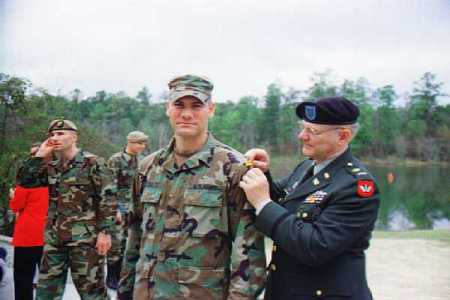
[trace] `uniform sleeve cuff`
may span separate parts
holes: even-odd
[[[269,198],[267,199],[266,199],[260,202],[256,208],[255,206],[255,214],[258,215],[259,215],[259,214],[262,210],[268,203],[272,202],[273,201]]]

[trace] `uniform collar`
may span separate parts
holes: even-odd
[[[318,174],[319,172],[332,162],[338,157],[344,153],[348,148],[348,147],[343,150],[337,153],[327,160],[323,161],[320,163],[316,164],[316,162],[314,162],[314,175]]]
[[[163,151],[161,155],[161,164],[163,168],[169,171],[175,172],[180,170],[197,168],[203,165],[209,167],[214,153],[214,149],[217,145],[217,141],[210,132],[208,133],[208,137],[205,143],[201,149],[190,157],[177,169],[174,166],[174,156],[175,138],[173,137],[170,143]]]
[[[70,168],[71,165],[83,164],[85,156],[92,156],[92,154],[86,152],[86,153],[81,149],[79,149],[79,150],[76,154],[71,160],[67,162],[67,168],[64,169]],[[60,158],[48,162],[50,163],[48,164],[56,169],[64,170],[63,169],[62,162]]]
[[[334,159],[333,159],[316,174],[297,186],[295,188],[292,192],[288,194],[283,202],[284,202],[299,198],[321,189],[328,185],[334,178],[337,172],[341,169],[346,166],[348,162],[353,161],[353,157],[351,153],[350,146],[344,152]],[[306,173],[307,169],[313,164],[313,160],[308,160],[301,166],[302,170],[300,172]],[[302,176],[300,179],[304,177]]]
[[[135,155],[131,154],[126,151],[126,147],[124,147],[122,153],[122,157],[126,159],[127,160],[129,160],[135,157],[137,157],[137,155]]]

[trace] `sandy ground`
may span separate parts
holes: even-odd
[[[367,261],[368,278],[369,284],[372,290],[375,300],[450,300],[450,244],[434,240],[414,239],[389,239],[379,238],[372,240],[372,244],[367,253],[368,263]],[[78,300],[79,298],[73,285],[68,283],[64,297],[64,300]]]
[[[373,295],[376,300],[450,300],[450,245],[441,241],[418,239],[374,239],[367,253],[368,262],[367,265],[368,279]]]

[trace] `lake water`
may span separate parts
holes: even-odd
[[[377,180],[381,191],[381,206],[377,224],[377,228],[383,230],[433,229],[450,229],[450,168],[438,166],[422,166],[418,167],[394,166],[390,167],[382,166],[369,166]],[[389,183],[389,177],[393,183]]]
[[[417,229],[450,229],[450,167],[436,166],[377,166],[369,165],[370,170],[377,180],[381,193],[381,205],[376,228],[380,230],[387,230],[391,231]],[[288,170],[292,170],[299,160],[294,162],[292,158],[274,159],[271,169],[275,178],[288,175]]]

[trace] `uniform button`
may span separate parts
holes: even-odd
[[[271,269],[272,271],[276,271],[276,267],[275,264],[271,264]]]
[[[298,211],[296,215],[299,219],[301,217],[301,213],[299,212]]]
[[[303,218],[306,218],[308,215],[308,213],[304,212],[302,215]]]
[[[272,247],[272,252],[276,252],[277,248],[276,244],[275,246],[274,244]]]
[[[322,291],[320,290],[316,290],[316,294],[317,296],[321,296],[322,295]]]

